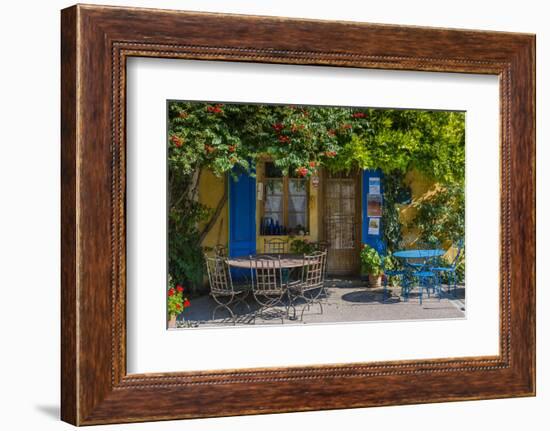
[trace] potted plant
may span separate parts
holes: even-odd
[[[177,318],[185,309],[191,305],[189,300],[184,295],[184,287],[180,285],[175,285],[171,278],[169,278],[169,288],[167,293],[168,303],[168,317],[169,315],[168,326],[170,328],[176,328],[176,322]]]
[[[311,254],[317,250],[316,244],[311,242],[306,239],[293,239],[290,245],[290,249],[291,253],[298,254]]]
[[[382,259],[376,250],[370,246],[365,243],[360,253],[361,265],[361,269],[364,274],[368,274],[368,280],[370,288],[381,288],[382,263]]]

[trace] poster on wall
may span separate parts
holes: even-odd
[[[370,217],[381,217],[382,215],[382,195],[378,194],[369,194],[367,198],[367,210],[368,214],[366,214]]]
[[[380,231],[380,218],[369,218],[368,230],[368,234],[371,235],[379,235]]]
[[[380,177],[370,177],[369,180],[369,194],[373,194],[373,195],[382,193],[381,192],[380,183]]]

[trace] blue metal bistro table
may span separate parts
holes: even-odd
[[[406,277],[405,275],[402,288],[405,301],[407,301],[413,280],[418,280],[419,290],[419,301],[422,305],[423,294],[423,290],[426,289],[429,297],[431,288],[435,294],[436,290],[441,300],[441,287],[436,273],[431,270],[430,263],[431,260],[444,255],[445,251],[441,249],[420,249],[414,250],[410,250],[400,250],[393,253],[394,257],[405,260]]]

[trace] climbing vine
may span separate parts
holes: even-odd
[[[320,167],[335,171],[345,171],[380,168],[386,175],[386,214],[384,237],[392,246],[398,243],[400,235],[393,195],[403,174],[414,168],[436,181],[451,185],[463,183],[464,171],[464,113],[453,112],[310,106],[232,104],[170,101],[168,105],[168,131],[169,273],[176,282],[193,286],[201,283],[204,267],[201,243],[228,198],[226,193],[214,209],[198,203],[198,188],[203,170],[207,169],[229,182],[237,170],[253,174],[253,163],[261,156],[269,156],[283,173],[306,177],[314,175]],[[431,210],[419,208],[419,214],[428,214]],[[201,230],[196,226],[206,226]]]
[[[416,227],[419,231],[420,239],[426,242],[433,243],[438,243],[451,242],[455,243],[464,238],[465,230],[465,196],[462,184],[450,183],[443,186],[434,194],[420,201],[415,205],[417,210],[416,216],[411,220],[410,227]]]
[[[408,190],[404,183],[404,173],[400,171],[396,170],[384,175],[383,180],[384,199],[383,216],[383,240],[389,250],[397,250],[402,239],[402,226],[397,205],[404,194],[407,194]]]

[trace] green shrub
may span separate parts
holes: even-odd
[[[375,249],[365,243],[360,253],[361,265],[362,272],[370,275],[377,276],[382,273],[382,259],[379,254]]]

